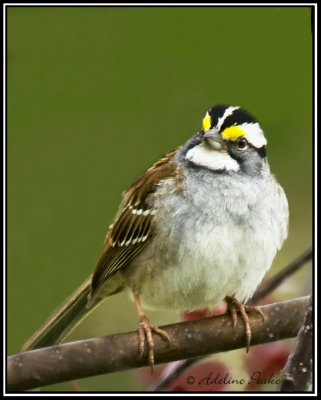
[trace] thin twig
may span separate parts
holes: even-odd
[[[118,371],[145,366],[149,363],[146,348],[143,357],[139,358],[138,349],[139,340],[137,331],[91,339],[44,348],[17,354],[7,358],[7,385],[8,391],[21,391],[70,380]],[[171,362],[177,360],[241,348],[245,346],[245,334],[243,322],[239,319],[234,330],[231,319],[228,315],[220,315],[201,319],[183,322],[162,327],[170,337],[170,343],[155,335],[154,342],[155,364]],[[256,312],[249,316],[252,329],[252,344],[254,345],[295,337],[303,321],[309,297],[295,299],[261,307],[265,317],[264,322]]]
[[[153,392],[165,390],[170,384],[174,382],[176,378],[177,378],[188,368],[200,360],[201,360],[205,357],[195,357],[173,362],[167,364],[165,368],[162,372],[161,375],[156,382],[154,382],[148,387],[147,391],[153,391]]]
[[[298,334],[295,348],[289,357],[285,366],[282,372],[283,377],[280,386],[280,392],[298,392],[311,391],[313,361],[312,354],[312,299],[311,297],[308,305],[304,322]]]

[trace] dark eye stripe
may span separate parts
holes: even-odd
[[[260,148],[256,148],[257,153],[259,154],[261,158],[266,158],[266,148],[267,147],[263,146]]]

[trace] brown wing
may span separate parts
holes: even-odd
[[[108,232],[102,253],[92,277],[90,298],[93,298],[108,279],[118,271],[129,263],[144,247],[149,239],[153,234],[153,211],[147,203],[147,198],[156,188],[157,183],[161,180],[167,177],[174,176],[177,171],[177,164],[171,160],[176,151],[176,149],[166,155],[158,161],[133,183],[124,193],[122,202],[113,224]]]

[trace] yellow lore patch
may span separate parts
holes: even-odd
[[[231,126],[227,128],[221,133],[221,134],[223,138],[234,141],[238,139],[240,137],[245,135],[245,133],[243,129],[238,126]]]
[[[209,130],[211,126],[211,117],[208,112],[207,112],[203,120],[203,128],[205,132],[209,131]]]

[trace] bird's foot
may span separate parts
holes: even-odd
[[[251,329],[249,321],[248,313],[253,312],[253,311],[260,314],[263,320],[265,319],[261,309],[255,306],[244,305],[232,296],[226,296],[224,299],[227,305],[228,310],[231,314],[234,330],[237,322],[237,311],[239,311],[245,327],[246,343],[246,352],[250,351],[249,350],[251,338]]]
[[[145,343],[147,341],[148,355],[148,359],[150,367],[153,373],[154,359],[154,347],[153,332],[159,335],[164,339],[170,342],[168,334],[163,330],[151,324],[146,316],[142,315],[139,320],[139,357],[142,357],[143,353],[144,353]]]
[[[153,373],[154,361],[154,347],[153,332],[159,335],[169,342],[170,344],[170,340],[168,334],[163,330],[155,326],[150,324],[149,320],[143,311],[140,302],[139,295],[135,294],[134,297],[139,317],[139,357],[143,357],[142,356],[144,352],[145,344],[146,340],[147,342],[148,357],[149,365],[151,366],[151,370]]]

